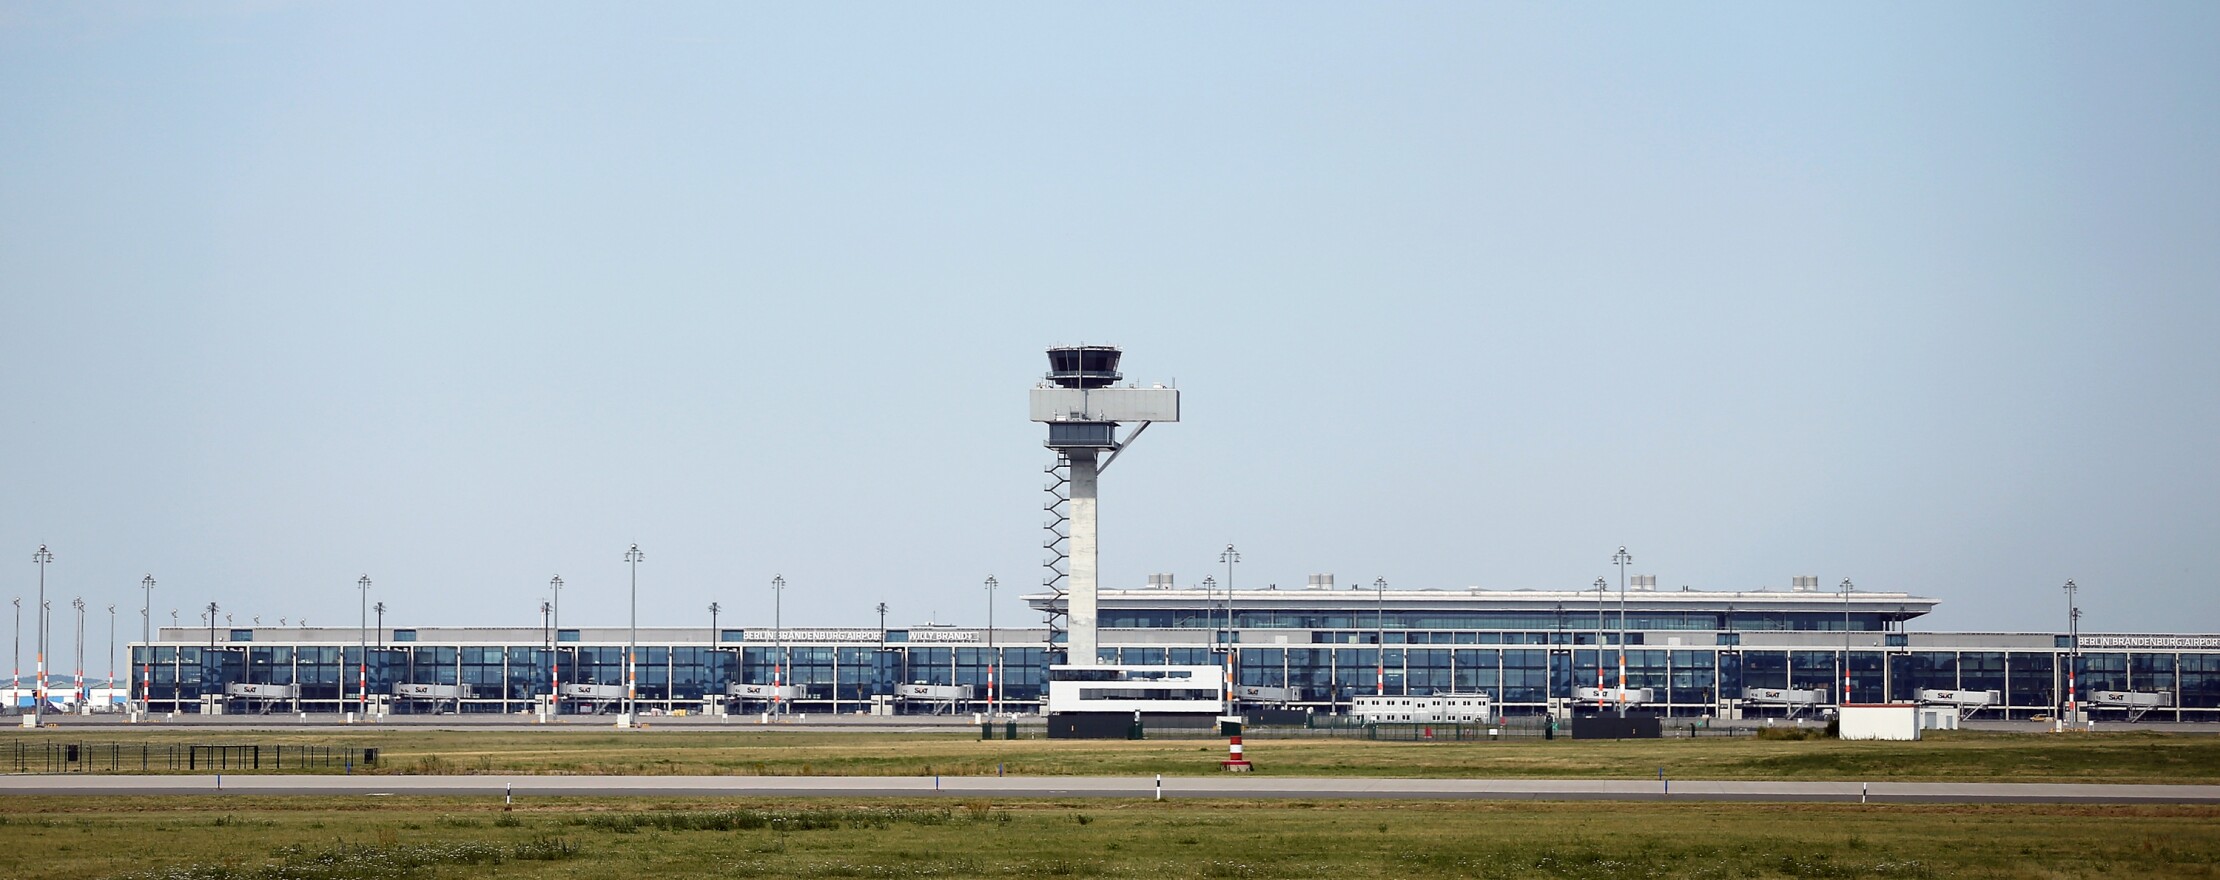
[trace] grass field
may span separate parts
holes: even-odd
[[[396,880],[474,877],[1276,877],[1299,878],[1484,877],[1614,878],[1639,877],[2118,877],[2207,878],[2220,876],[2220,807],[1919,806],[1417,802],[1259,805],[1227,802],[879,801],[858,802],[533,800],[504,813],[497,799],[122,799],[14,798],[0,801],[0,876],[15,878],[194,878],[198,880]]]
[[[1352,739],[1249,739],[1247,752],[1262,773],[1275,775],[1443,778],[1654,778],[1660,770],[1675,779],[1836,779],[1882,781],[1969,781],[1973,780],[2220,783],[2220,736],[2132,732],[2085,735],[2006,734],[1955,732],[1914,743],[1800,741],[1718,738],[1635,741],[1378,742]],[[560,729],[437,731],[388,728],[282,732],[138,728],[123,730],[0,733],[0,755],[15,741],[202,742],[374,746],[384,750],[381,772],[442,774],[817,775],[1017,775],[1215,775],[1226,748],[1220,740],[1071,741],[1057,740],[979,741],[974,734],[869,734],[796,731],[631,731]]]

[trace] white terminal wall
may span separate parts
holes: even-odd
[[[1911,741],[1921,739],[1920,730],[1919,707],[1915,704],[1851,704],[1841,707],[1839,715],[1839,738],[1845,740],[1894,740]]]

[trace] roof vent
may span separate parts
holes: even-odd
[[[1656,577],[1652,575],[1633,575],[1631,579],[1630,589],[1638,591],[1654,591],[1656,587]]]
[[[1308,576],[1306,589],[1321,590],[1330,590],[1334,588],[1335,582],[1335,575],[1329,574],[1313,574]]]
[[[1174,573],[1157,573],[1148,575],[1148,587],[1152,589],[1173,589],[1175,581]]]
[[[1792,581],[1792,592],[1813,592],[1817,590],[1819,580],[1818,576],[1793,576]]]

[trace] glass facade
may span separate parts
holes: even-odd
[[[1852,702],[1911,701],[1919,689],[1995,690],[2003,704],[1973,717],[2026,719],[2058,712],[2071,652],[2047,634],[1866,633],[1846,651],[1816,631],[1843,616],[1815,614],[1796,629],[1715,629],[1761,621],[1750,613],[1630,612],[1628,618],[1654,627],[1625,634],[1576,629],[1598,621],[1594,613],[1428,612],[1388,618],[1405,629],[1365,629],[1362,608],[1303,616],[1303,627],[1277,625],[1283,611],[1241,617],[1232,659],[1236,684],[1290,690],[1293,705],[1323,712],[1344,711],[1355,696],[1486,692],[1510,714],[1539,713],[1570,700],[1576,687],[1618,683],[1622,653],[1626,685],[1655,691],[1654,708],[1676,717],[1781,712],[1739,702],[1746,688],[1819,689],[1833,702],[1847,672]],[[293,685],[296,697],[271,704],[227,705],[227,711],[347,712],[362,702],[365,675],[372,700],[391,699],[393,712],[532,712],[546,701],[555,683],[625,686],[627,648],[565,629],[551,646],[537,630],[529,643],[454,640],[437,628],[418,628],[418,641],[373,646],[365,655],[353,631],[332,631],[329,642],[267,631],[217,646],[163,643],[131,647],[133,699],[148,698],[154,711],[200,711],[230,683]],[[727,699],[728,687],[777,681],[798,688],[795,711],[853,713],[881,704],[908,712],[895,690],[905,684],[967,687],[974,698],[961,711],[983,710],[991,682],[996,699],[1024,712],[1044,701],[1048,665],[1062,661],[1047,630],[1001,630],[995,647],[944,632],[905,631],[774,645],[729,630],[713,645],[704,629],[683,640],[645,629],[636,653],[638,699],[650,709],[701,711],[714,702],[754,711]],[[2081,691],[2112,690],[2162,694],[2168,703],[2146,718],[2220,721],[2220,645],[2201,635],[2117,640],[2134,648],[2083,648],[2074,666]],[[1161,628],[1122,629],[1103,638],[1102,661],[1123,664],[1219,665],[1226,655],[1211,645],[1207,621],[1169,614]],[[393,696],[400,685],[460,686],[464,696],[414,701]],[[562,699],[563,712],[605,712],[607,699]],[[1537,628],[1457,628],[1459,623],[1520,624]],[[2124,711],[2097,707],[2097,718],[2124,718]]]

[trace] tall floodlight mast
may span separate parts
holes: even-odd
[[[45,597],[45,569],[55,559],[45,544],[41,544],[34,555],[34,562],[39,568],[39,585],[38,604],[35,608],[37,639],[35,699],[32,715],[25,726],[35,728],[43,725],[43,714],[47,699],[46,657],[48,632],[47,628],[49,604]]]
[[[356,581],[360,591],[361,606],[360,623],[360,642],[358,660],[358,699],[363,719],[368,719],[367,704],[368,615],[367,593],[373,584],[372,580],[365,573]]]
[[[2069,630],[2065,701],[2066,711],[2062,717],[2061,726],[2078,724],[2078,693],[2076,676],[2079,664],[2078,621],[2081,614],[2077,601],[2078,585],[2072,580],[2068,580],[2063,587],[2069,603]]]
[[[551,627],[554,631],[554,646],[550,654],[550,714],[560,715],[562,668],[560,663],[561,653],[562,631],[560,625],[560,592],[564,584],[560,574],[551,577]]]
[[[142,685],[139,708],[141,713],[151,712],[151,698],[152,684],[151,665],[155,650],[152,644],[151,631],[151,592],[157,583],[150,573],[142,578],[141,585],[144,592],[144,602],[142,610]]]
[[[1593,583],[1598,595],[1598,610],[1596,640],[1596,670],[1597,710],[1599,714],[1607,707],[1605,692],[1605,644],[1604,625],[1608,616],[1605,610],[1605,592],[1608,586],[1604,577],[1598,577]]]
[[[644,555],[636,543],[631,545],[624,557],[630,571],[630,620],[625,664],[626,668],[626,686],[624,707],[617,726],[623,728],[634,728],[637,696],[637,565],[644,560]]]
[[[1626,647],[1627,641],[1626,622],[1626,567],[1632,560],[1626,548],[1622,545],[1612,558],[1620,570],[1620,577],[1618,625],[1618,691],[1615,695],[1619,716],[1624,717],[1627,709],[1626,702],[1627,677],[1626,672]]]
[[[1049,469],[1062,478],[1049,489],[1058,497],[1047,506],[1059,517],[1050,521],[1048,547],[1053,551],[1047,585],[1065,599],[1066,664],[1099,665],[1097,476],[1152,423],[1179,421],[1179,390],[1162,387],[1115,386],[1123,377],[1118,371],[1122,350],[1112,345],[1077,345],[1048,349],[1050,372],[1030,392],[1030,419],[1048,424],[1047,447],[1057,452],[1059,462]],[[1138,422],[1122,441],[1115,436],[1120,422]],[[1051,641],[1056,626],[1051,620]]]

